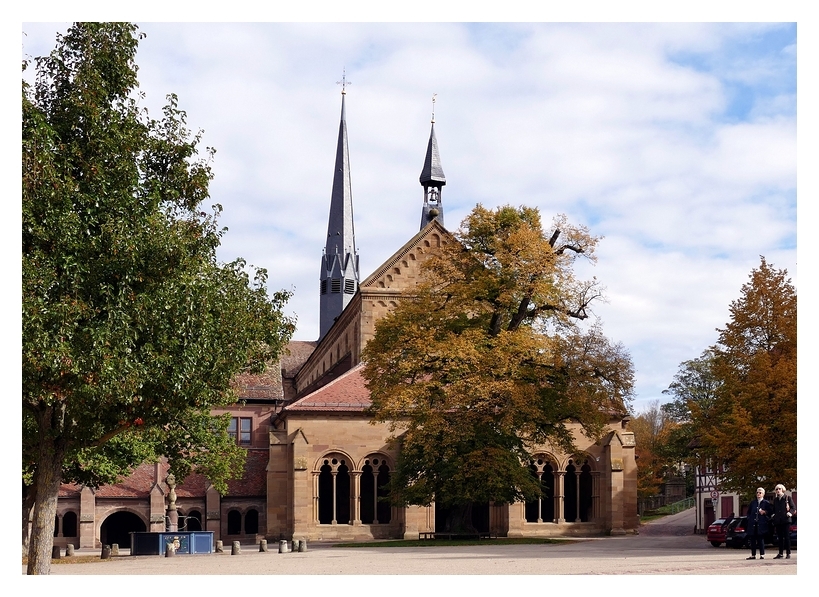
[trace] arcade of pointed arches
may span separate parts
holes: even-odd
[[[377,525],[390,523],[393,517],[391,507],[387,499],[387,486],[390,478],[391,464],[388,457],[378,452],[373,452],[361,460],[357,466],[349,456],[339,451],[333,451],[318,459],[313,471],[314,518],[320,525],[351,524]]]
[[[356,465],[350,456],[340,451],[332,451],[317,459],[313,471],[314,516],[319,525],[352,524],[376,525],[389,523],[393,517],[392,509],[385,497],[392,467],[388,457],[377,452],[369,454]],[[531,474],[540,480],[542,495],[539,499],[525,503],[524,514],[526,523],[541,524],[592,522],[599,516],[599,496],[600,472],[594,469],[595,458],[586,454],[577,454],[567,459],[563,467],[552,454],[540,453],[534,456],[529,467]]]
[[[534,455],[529,467],[532,475],[540,480],[542,495],[539,499],[525,503],[524,514],[526,522],[535,524],[569,522],[590,522],[599,516],[599,495],[600,473],[593,468],[595,458],[585,454],[578,454],[569,458],[562,470],[554,456],[543,453]]]

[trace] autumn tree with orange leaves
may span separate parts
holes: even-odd
[[[730,304],[731,319],[720,333],[715,364],[715,373],[722,383],[715,405],[701,431],[705,448],[725,463],[727,471],[723,477],[723,487],[745,492],[764,480],[769,486],[780,482],[789,487],[796,487],[797,389],[797,296],[786,270],[776,270],[762,258],[760,266],[751,272],[749,282],[743,285],[740,298]],[[695,421],[702,421],[706,412],[694,412]]]
[[[591,306],[603,296],[598,280],[580,280],[573,271],[578,258],[593,260],[598,239],[559,216],[548,230],[543,229],[537,209],[505,206],[492,211],[478,206],[467,216],[456,236],[458,243],[452,243],[423,264],[422,281],[414,296],[404,298],[396,309],[377,323],[375,336],[367,345],[363,355],[374,420],[391,423],[400,443],[399,459],[390,486],[393,503],[427,505],[432,502],[452,513],[447,523],[448,530],[470,529],[470,504],[487,502],[506,503],[536,499],[542,490],[528,469],[534,446],[548,442],[572,454],[574,446],[569,424],[577,421],[588,436],[597,437],[612,414],[625,414],[633,386],[633,367],[626,349],[604,337],[599,323],[581,324],[591,316]]]
[[[661,485],[670,478],[679,475],[680,471],[677,466],[680,461],[667,451],[667,447],[672,434],[678,426],[661,406],[659,399],[650,402],[645,409],[634,416],[629,424],[629,428],[635,435],[638,477],[637,482],[638,497],[650,497],[658,494]]]
[[[731,319],[720,332],[717,344],[703,357],[712,393],[706,400],[696,400],[679,393],[681,411],[690,415],[686,425],[699,457],[707,457],[724,464],[726,469],[721,479],[721,488],[747,494],[760,485],[771,487],[776,483],[782,483],[787,487],[795,487],[797,480],[797,295],[786,270],[774,269],[762,256],[760,266],[752,270],[749,281],[741,287],[741,296],[730,304]]]

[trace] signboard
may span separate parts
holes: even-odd
[[[715,490],[713,491],[711,491],[710,495],[712,499],[716,499],[720,496],[719,491]]]

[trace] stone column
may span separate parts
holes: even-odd
[[[555,471],[555,509],[556,523],[560,523],[565,522],[564,515],[564,481],[565,471]]]
[[[337,522],[337,471],[333,470],[332,473],[332,484],[333,488],[332,497],[332,519],[331,524],[336,526]]]
[[[352,493],[351,498],[352,505],[351,512],[351,524],[357,526],[361,525],[360,512],[360,477],[361,473],[358,471],[351,471],[350,474],[352,478],[351,489]]]
[[[93,548],[97,547],[96,540],[95,501],[95,492],[90,488],[86,486],[82,488],[80,495],[80,510],[78,523],[79,527],[78,531],[79,535],[80,548]]]
[[[574,475],[575,493],[575,499],[576,503],[575,508],[575,522],[581,522],[580,501],[581,486],[580,481],[580,473],[576,471]]]
[[[312,521],[318,524],[319,520],[319,472],[313,471],[313,514]]]
[[[175,487],[176,483],[175,477],[173,474],[169,474],[166,478],[166,483],[169,487],[168,502],[168,506],[166,512],[166,532],[176,532],[178,529],[178,512],[177,512]]]

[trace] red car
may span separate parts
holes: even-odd
[[[730,520],[721,518],[716,520],[707,528],[706,537],[709,542],[715,547],[717,547],[726,542],[728,524]]]

